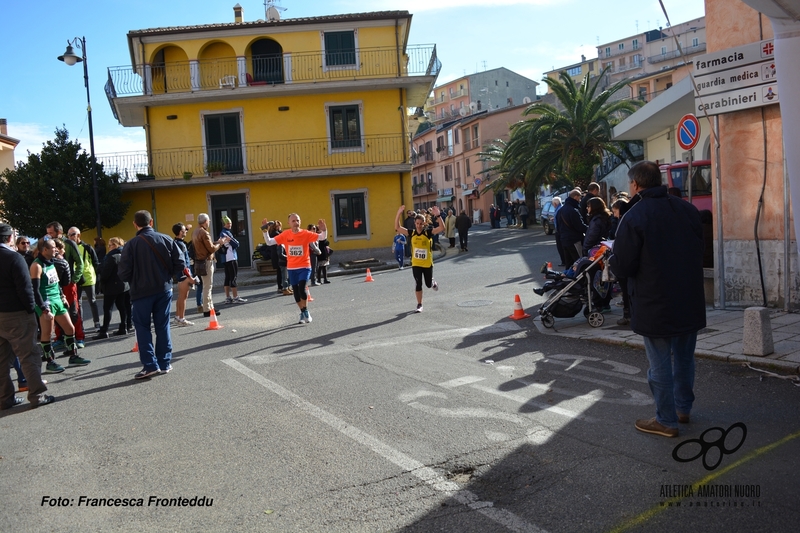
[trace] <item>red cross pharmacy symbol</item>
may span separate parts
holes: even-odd
[[[774,46],[772,42],[768,42],[763,45],[762,50],[762,57],[771,56],[773,55],[774,51]]]

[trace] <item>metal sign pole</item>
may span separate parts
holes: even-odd
[[[692,201],[693,177],[692,172],[693,154],[693,150],[688,150],[688,160],[687,179],[688,197],[688,201],[691,205]]]

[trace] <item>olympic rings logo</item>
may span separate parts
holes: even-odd
[[[741,422],[733,423],[726,431],[719,427],[713,427],[706,430],[702,433],[698,439],[689,439],[679,444],[673,449],[672,456],[675,461],[680,462],[691,462],[702,456],[703,465],[706,470],[711,471],[717,468],[721,462],[724,455],[733,454],[742,446],[746,438],[747,430],[745,424]],[[741,439],[737,445],[730,449],[726,448],[725,443],[727,437],[733,428],[740,428],[742,432]],[[685,458],[680,457],[679,452],[682,446],[696,444],[700,445],[700,451],[695,455],[691,457]],[[716,461],[713,465],[708,465],[708,452],[715,448],[719,448],[719,455]],[[705,438],[706,434],[713,431],[719,431],[722,435],[717,439],[709,442]]]

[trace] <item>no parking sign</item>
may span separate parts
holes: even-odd
[[[691,150],[697,145],[700,134],[700,124],[694,114],[687,114],[679,120],[678,127],[677,140],[679,145],[682,149],[687,151]]]

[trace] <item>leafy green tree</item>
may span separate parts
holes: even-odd
[[[4,171],[0,178],[0,217],[6,220],[23,234],[34,236],[43,235],[47,223],[57,220],[66,228],[73,226],[86,230],[95,228],[96,224],[90,155],[75,141],[69,141],[67,130],[56,128],[54,140],[45,143],[40,154],[29,154],[27,162],[19,162],[17,168]],[[101,163],[97,163],[96,169],[100,202],[100,216],[103,227],[110,228],[122,222],[131,203],[121,201],[120,178],[118,174],[106,174]]]
[[[495,146],[493,157],[498,158],[500,148],[502,153],[497,160],[497,167],[508,180],[525,182],[526,193],[532,194],[542,185],[562,181],[585,188],[592,180],[594,167],[601,162],[604,152],[615,154],[624,160],[633,158],[627,143],[612,140],[612,128],[641,106],[642,102],[627,100],[610,101],[612,96],[628,84],[624,80],[602,91],[598,90],[602,75],[591,80],[587,76],[579,86],[569,75],[562,71],[559,75],[560,80],[544,79],[558,100],[559,106],[541,102],[534,103],[525,110],[524,115],[532,117],[512,125],[509,140],[504,147]]]

